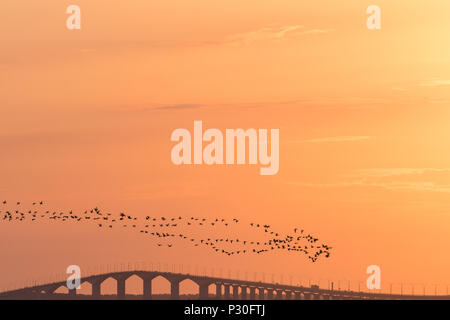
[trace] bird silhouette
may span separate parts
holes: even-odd
[[[53,221],[80,223],[87,223],[91,221],[104,221],[95,225],[108,231],[118,224],[124,228],[128,226],[124,221],[133,221],[130,230],[134,230],[143,235],[167,240],[176,237],[182,241],[187,241],[197,247],[202,246],[212,249],[215,253],[228,255],[261,254],[277,250],[292,252],[297,252],[307,255],[310,261],[316,262],[320,256],[329,258],[332,247],[318,243],[319,239],[310,234],[305,234],[303,229],[298,233],[299,228],[294,228],[294,235],[287,234],[281,237],[279,232],[274,231],[269,224],[263,224],[251,222],[250,227],[262,233],[267,239],[252,240],[239,238],[219,237],[215,239],[209,237],[205,239],[187,236],[181,233],[177,234],[169,231],[181,227],[175,221],[185,222],[189,228],[211,228],[215,230],[221,226],[232,227],[225,219],[217,217],[210,219],[203,217],[195,217],[185,218],[181,216],[175,217],[162,217],[158,219],[165,223],[153,224],[141,224],[140,218],[121,212],[117,215],[107,212],[103,212],[98,206],[78,214],[73,211],[49,210],[44,211],[36,210],[22,210],[18,208],[13,210],[6,210],[1,216],[0,221],[11,222],[15,221],[20,222],[26,221],[28,216],[34,222],[46,218]],[[156,217],[145,216],[144,221],[158,221]],[[233,225],[241,223],[239,219],[232,218]],[[173,243],[169,242],[166,247],[172,249]],[[30,204],[35,207],[39,203],[34,201]],[[3,200],[3,205],[7,205],[7,200]],[[17,201],[16,205],[21,205],[21,201]],[[44,201],[40,201],[39,205],[43,205]],[[199,234],[193,230],[193,234]],[[157,246],[163,246],[159,242]],[[147,229],[151,229],[150,233]]]

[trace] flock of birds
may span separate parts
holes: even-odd
[[[72,210],[68,211],[39,210],[44,205],[44,201],[32,202],[33,209],[23,209],[21,202],[14,202],[14,210],[4,210],[9,203],[5,200],[0,211],[1,222],[20,222],[28,220],[35,221],[45,219],[64,222],[88,222],[95,223],[98,228],[110,229],[115,228],[130,228],[142,234],[158,238],[157,246],[173,247],[173,241],[165,244],[163,240],[171,240],[178,239],[186,241],[196,247],[201,246],[207,247],[218,253],[228,256],[250,254],[260,254],[277,250],[281,250],[305,254],[311,262],[316,262],[320,256],[329,257],[332,248],[325,244],[318,244],[319,239],[295,227],[292,234],[283,236],[272,229],[270,225],[251,222],[246,226],[264,234],[266,239],[258,241],[227,237],[214,238],[208,237],[201,239],[174,231],[178,227],[182,227],[184,231],[188,227],[217,227],[221,226],[225,228],[240,224],[240,220],[235,218],[231,220],[220,218],[211,219],[195,217],[158,217],[148,216],[140,218],[121,212],[117,215],[105,212],[96,207],[92,209],[76,214]]]

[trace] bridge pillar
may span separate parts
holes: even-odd
[[[230,299],[230,285],[228,284],[224,284],[224,295],[225,299]]]
[[[255,287],[250,287],[250,300],[255,300],[256,294],[255,295],[256,289]]]
[[[126,279],[124,278],[118,278],[117,281],[117,296],[119,299],[123,299],[125,298],[126,288]]]
[[[278,300],[280,300],[284,297],[282,296],[283,290],[279,289],[277,290],[276,291],[276,299]]]
[[[258,297],[260,300],[264,300],[265,298],[265,288],[258,288]]]
[[[304,294],[304,299],[302,300],[311,300],[311,294],[309,293],[304,293],[303,296]]]
[[[222,295],[222,285],[223,284],[219,283],[214,284],[216,285],[216,299],[221,299]]]
[[[300,300],[301,298],[301,292],[295,292],[294,295],[294,299],[296,300]]]
[[[331,297],[329,296],[331,295],[323,294],[322,297],[323,300],[330,300]]]
[[[151,299],[152,297],[152,278],[144,278],[143,281],[143,298],[146,299]]]
[[[231,286],[233,287],[233,299],[238,300],[239,298],[239,285],[235,285]]]
[[[314,294],[313,295],[313,300],[320,300],[320,294],[316,294],[318,293]]]
[[[96,297],[100,297],[101,295],[101,282],[99,281],[97,282],[93,282],[92,285],[92,296]]]
[[[208,283],[203,283],[199,285],[199,299],[207,299],[208,297]]]
[[[286,291],[286,300],[291,300],[292,298],[292,291]]]
[[[68,292],[69,296],[76,296],[76,289],[69,289],[69,294]]]
[[[272,300],[273,298],[273,292],[274,292],[273,288],[269,288],[271,289],[268,289],[267,298],[268,300]]]
[[[170,281],[171,285],[171,299],[176,300],[180,299],[179,298],[179,281],[177,280],[172,280]]]
[[[242,300],[246,300],[247,298],[247,286],[241,286],[241,298]]]

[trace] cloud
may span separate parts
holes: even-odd
[[[294,25],[290,26],[285,26],[277,28],[262,28],[258,30],[248,32],[235,34],[231,35],[226,38],[226,42],[252,42],[260,40],[279,39],[294,37],[300,33],[304,33],[304,26],[298,25]]]
[[[151,107],[147,109],[158,110],[179,110],[194,109],[202,107],[204,105],[198,104],[175,104],[171,105],[166,105],[155,107]]]
[[[320,143],[339,142],[355,142],[367,140],[375,138],[376,137],[370,136],[335,136],[333,137],[328,137],[311,139],[299,141],[299,142],[308,143]]]
[[[426,87],[430,87],[445,86],[449,86],[450,84],[450,80],[444,80],[436,78],[431,79],[423,82],[418,86]]]
[[[266,41],[277,41],[297,38],[301,36],[309,35],[324,34],[329,33],[334,31],[334,29],[307,29],[301,25],[287,25],[289,26],[273,27],[266,27],[255,30],[228,35],[224,39],[215,41],[204,41],[196,45],[214,45],[237,44],[249,44]]]
[[[183,110],[203,108],[264,108],[293,107],[306,109],[314,106],[315,110],[321,108],[325,110],[338,108],[342,111],[342,108],[353,109],[358,109],[370,107],[373,105],[381,105],[393,101],[374,98],[352,97],[345,97],[343,98],[301,98],[293,100],[249,101],[225,103],[169,103],[163,104],[150,102],[132,105],[118,105],[114,106],[115,109],[124,112],[156,111],[161,110]],[[364,136],[360,136],[358,140],[364,140],[376,137]],[[289,141],[295,143],[306,142],[304,141]],[[339,138],[350,138],[345,136]]]
[[[292,25],[290,26],[284,26],[276,28],[268,28],[268,27],[253,31],[231,35],[226,38],[225,42],[239,42],[250,43],[258,41],[269,40],[275,40],[290,39],[298,37],[303,35],[314,34],[322,34],[327,33],[333,31],[332,29],[305,29],[305,27],[300,25]]]
[[[450,193],[450,184],[444,185],[438,185],[431,182],[403,182],[381,183],[358,181],[352,182],[328,183],[319,184],[303,183],[287,182],[287,184],[295,185],[303,187],[330,188],[357,187],[374,187],[381,188],[389,190],[399,190],[420,191],[441,192]]]
[[[356,170],[354,176],[363,177],[367,178],[368,177],[390,177],[404,175],[417,175],[424,174],[428,172],[437,172],[441,173],[446,172],[450,172],[450,168],[375,168],[373,169],[366,169]]]
[[[349,174],[340,176],[346,180],[330,183],[309,183],[285,182],[288,184],[304,187],[327,188],[341,188],[364,187],[369,187],[380,188],[388,190],[397,190],[420,191],[429,192],[450,193],[450,168],[375,168],[371,169],[356,170]]]
[[[403,86],[396,86],[391,88],[393,91],[404,92],[412,90],[417,90],[418,87],[423,87],[421,88],[428,87],[428,88],[435,87],[446,86],[450,86],[450,80],[441,79],[437,78],[430,78],[432,79],[425,80],[419,83],[412,84]],[[435,99],[429,99],[430,103],[447,103],[448,101],[449,100]]]
[[[309,29],[311,30],[307,30],[302,33],[303,34],[307,35],[308,34],[322,34],[329,33],[334,31],[334,29]]]
[[[444,185],[438,185],[432,182],[386,182],[382,183],[361,181],[354,181],[352,182],[324,183],[307,183],[285,182],[288,184],[304,187],[327,188],[333,188],[356,187],[372,187],[381,188],[389,190],[399,190],[420,191],[441,192],[450,193],[450,184]]]

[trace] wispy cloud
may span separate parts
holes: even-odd
[[[285,26],[277,28],[270,28],[266,27],[258,30],[247,32],[234,34],[227,37],[227,40],[232,42],[237,41],[252,41],[270,39],[278,39],[295,36],[300,32],[304,32],[304,26],[298,25],[294,25],[290,26]]]
[[[163,111],[171,111],[169,110],[177,111],[197,109],[208,106],[203,104],[187,103],[162,104],[154,103],[144,103],[146,104],[130,105],[120,105],[115,107],[118,111],[123,112],[140,112]]]
[[[391,89],[395,91],[403,91],[417,90],[418,87],[435,87],[446,86],[450,86],[450,80],[448,79],[432,78],[430,79],[424,80],[418,83],[401,86],[392,87]]]
[[[421,83],[419,86],[426,87],[430,87],[445,86],[449,86],[450,84],[450,80],[446,80],[435,78],[428,80]]]
[[[276,28],[270,27],[261,28],[261,29],[248,32],[240,33],[231,35],[226,38],[224,42],[229,43],[242,42],[247,44],[252,43],[258,41],[275,40],[290,39],[298,37],[303,35],[314,34],[321,34],[328,33],[334,31],[331,29],[307,29],[301,25],[292,25],[290,26],[284,26]]]
[[[380,188],[388,190],[400,190],[450,193],[450,168],[375,168],[369,169],[356,170],[348,174],[342,175],[343,181],[328,183],[314,183],[292,182],[285,182],[288,184],[304,187],[325,188],[343,188],[366,187]]]
[[[443,185],[439,185],[432,182],[369,182],[361,180],[361,181],[344,182],[332,183],[308,183],[286,182],[288,184],[304,187],[327,188],[333,188],[356,187],[369,187],[382,188],[388,190],[401,190],[418,191],[441,192],[450,193],[450,184]]]
[[[306,34],[304,35],[311,34],[322,34],[329,33],[334,31],[334,29],[309,29],[311,30],[306,30],[301,34]]]
[[[363,178],[378,177],[380,178],[385,177],[389,177],[405,175],[417,175],[424,174],[430,172],[437,172],[441,173],[446,172],[450,172],[450,168],[374,168],[372,169],[363,169],[357,170],[350,176],[355,176]]]
[[[323,143],[342,142],[355,142],[367,140],[376,138],[372,136],[335,136],[333,137],[327,137],[311,139],[306,140],[294,141],[292,142],[309,143]]]
[[[149,109],[158,110],[179,110],[194,109],[202,107],[204,105],[198,104],[175,104],[173,105],[166,105],[154,107],[149,107]]]
[[[286,25],[288,26],[274,27],[265,27],[255,30],[231,34],[220,40],[204,41],[194,44],[197,45],[216,45],[239,44],[244,44],[248,45],[254,43],[268,41],[278,41],[298,38],[302,36],[324,34],[329,33],[335,30],[330,28],[324,29],[309,29],[301,25]]]

